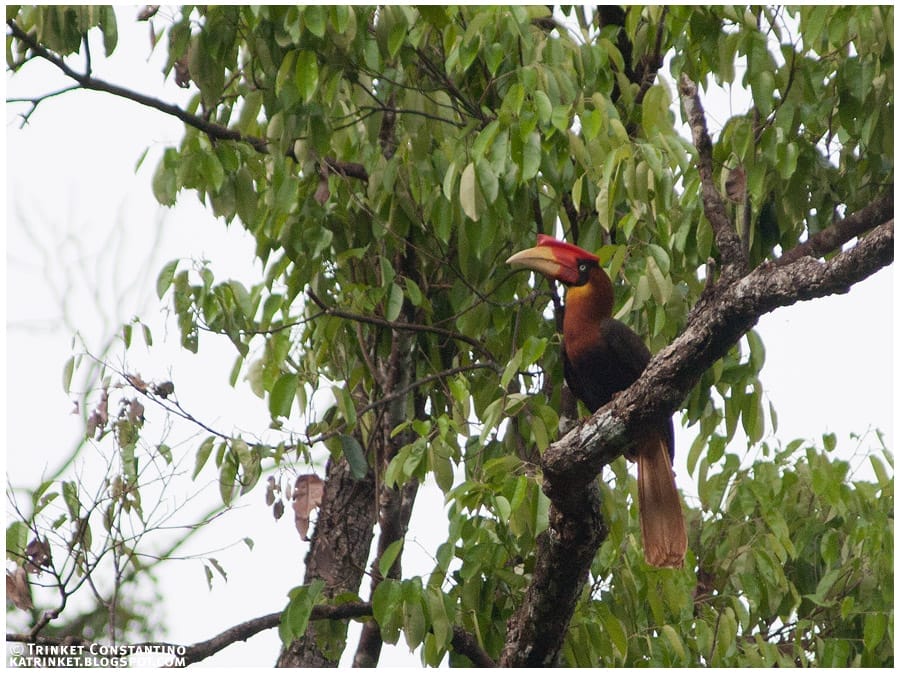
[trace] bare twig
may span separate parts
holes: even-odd
[[[30,103],[31,107],[27,112],[20,115],[22,122],[21,126],[25,126],[28,122],[31,116],[36,110],[39,104],[48,99],[79,89],[79,85],[74,85],[33,98],[24,97],[18,98],[7,98],[6,103]]]

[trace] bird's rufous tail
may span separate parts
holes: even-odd
[[[647,563],[656,567],[682,567],[687,544],[685,526],[680,500],[676,487],[667,446],[663,439],[659,436],[647,439],[637,450],[638,478],[638,499],[644,552]]]

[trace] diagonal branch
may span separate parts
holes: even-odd
[[[264,139],[245,135],[186,111],[177,106],[158,99],[94,77],[88,73],[82,74],[69,67],[62,58],[51,52],[26,33],[12,20],[7,20],[7,25],[15,38],[25,44],[30,50],[56,67],[69,78],[74,80],[84,89],[103,92],[133,101],[177,118],[187,125],[195,128],[217,139],[246,142],[259,152],[268,153],[268,142]]]
[[[804,242],[787,251],[775,263],[779,265],[785,265],[793,262],[804,256],[818,257],[836,250],[841,246],[855,237],[860,236],[877,225],[893,218],[893,185],[889,185],[883,195],[863,208],[834,223],[827,228],[811,236]]]
[[[804,257],[788,265],[764,264],[695,307],[684,331],[652,359],[641,377],[629,388],[580,426],[549,447],[543,458],[545,492],[555,501],[565,501],[570,490],[593,480],[601,468],[621,454],[655,421],[673,413],[703,373],[728,351],[764,314],[800,301],[848,292],[852,286],[893,262],[894,227],[892,219],[880,225],[853,247],[826,262]]]

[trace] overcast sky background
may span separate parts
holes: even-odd
[[[180,121],[102,93],[74,92],[43,102],[22,130],[18,116],[28,105],[6,106],[6,406],[7,473],[12,486],[33,486],[71,450],[82,431],[80,416],[71,415],[72,401],[61,389],[61,368],[71,353],[72,329],[78,329],[90,349],[97,350],[122,323],[137,315],[153,329],[154,347],[147,351],[139,343],[127,355],[128,368],[149,380],[173,380],[180,402],[199,419],[225,431],[258,431],[268,427],[267,404],[254,396],[242,380],[235,391],[227,383],[235,352],[229,342],[202,333],[198,356],[180,350],[178,330],[155,295],[156,272],[171,258],[209,258],[218,279],[237,278],[248,286],[258,279],[261,266],[253,259],[254,241],[236,221],[227,229],[188,192],[182,193],[174,210],[158,206],[149,185],[163,148],[177,145],[184,132]],[[758,326],[768,354],[761,380],[779,418],[778,438],[785,442],[798,437],[818,439],[825,430],[837,434],[839,455],[850,458],[861,479],[872,475],[866,455],[879,445],[873,437],[875,427],[885,433],[887,448],[893,448],[893,270],[889,267],[854,288],[849,294],[795,305],[765,316]],[[161,569],[163,601],[160,614],[169,630],[157,639],[186,644],[206,639],[239,622],[283,608],[288,590],[301,582],[307,544],[299,540],[289,514],[276,524],[263,501],[264,480],[232,512],[214,523],[188,549],[196,555],[253,537],[253,552],[240,543],[213,554],[230,573],[227,584],[217,577],[209,591],[201,562],[190,560],[169,562]],[[163,49],[148,59],[148,25],[135,23],[132,8],[122,8],[119,14],[119,46],[111,63],[95,56],[95,75],[180,105],[192,94],[162,80]],[[434,489],[420,492],[404,563],[404,576],[431,572],[430,554],[447,534],[441,495]],[[221,652],[201,665],[269,665],[275,660],[280,640],[272,629]],[[6,80],[7,97],[35,96],[70,85],[49,66],[35,62]],[[167,439],[189,472],[198,438],[183,427]],[[695,494],[683,462],[694,433],[678,428],[676,470],[688,500]],[[732,96],[704,100],[715,132],[731,113],[742,110]],[[417,665],[401,638],[399,646],[385,649],[382,665]],[[148,406],[146,436],[162,433],[163,413]],[[203,473],[210,504],[219,500],[212,471]],[[745,443],[738,438],[729,451],[744,453]],[[112,351],[113,363],[122,365],[123,349]],[[149,145],[147,156],[137,174],[134,165]]]

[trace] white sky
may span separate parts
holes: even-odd
[[[12,485],[33,485],[73,447],[82,429],[60,384],[63,364],[71,353],[72,327],[79,329],[94,350],[120,324],[137,314],[153,328],[154,349],[132,348],[128,356],[130,367],[148,379],[173,379],[181,403],[195,416],[224,430],[263,430],[268,424],[267,404],[252,395],[244,382],[233,391],[226,382],[236,353],[229,343],[202,334],[199,356],[180,351],[174,321],[167,325],[154,291],[158,269],[172,257],[211,259],[218,279],[236,277],[248,285],[258,278],[259,264],[252,261],[254,242],[235,221],[227,230],[186,191],[172,211],[157,206],[149,184],[162,150],[179,142],[184,130],[177,120],[102,93],[76,92],[43,102],[24,130],[16,117],[26,106],[7,106],[6,155],[6,400],[7,473]],[[768,352],[762,382],[779,415],[778,437],[785,442],[797,437],[818,438],[825,430],[838,434],[838,452],[860,467],[860,478],[872,475],[865,454],[877,445],[870,432],[877,427],[885,433],[887,446],[893,448],[893,269],[885,270],[854,288],[849,294],[796,305],[764,317],[759,325]],[[200,552],[252,537],[257,544],[251,553],[242,544],[214,554],[230,573],[227,584],[217,577],[210,592],[199,561],[171,562],[163,568],[164,615],[169,631],[158,639],[185,644],[205,639],[239,622],[283,608],[288,590],[301,582],[307,544],[299,540],[288,515],[276,524],[264,505],[263,482],[239,504],[243,507],[214,523],[189,550]],[[119,12],[119,46],[111,64],[95,57],[95,74],[174,103],[184,103],[189,95],[161,77],[161,53],[148,60],[147,25],[133,23],[130,8]],[[446,533],[441,496],[432,490],[420,492],[403,570],[406,576],[431,572],[430,554]],[[278,653],[278,632],[272,630],[229,648],[201,665],[272,665]],[[37,95],[69,84],[44,64],[31,64],[15,77],[6,76],[7,97]],[[688,498],[697,492],[687,482],[684,461],[693,431],[678,429],[676,471]],[[398,647],[385,647],[381,665],[418,665],[401,638]],[[728,97],[719,104],[703,101],[720,124],[729,116]],[[174,448],[190,471],[196,440]],[[164,421],[161,412],[148,407],[149,427]],[[163,222],[160,248],[151,250],[158,223]],[[62,322],[60,298],[65,296],[70,324]],[[151,148],[138,174],[133,169],[147,145]],[[131,289],[140,268],[148,269],[143,284]],[[729,449],[740,454],[745,446],[738,438]],[[218,499],[214,484],[208,485],[213,502]],[[169,441],[185,440],[184,431]]]

